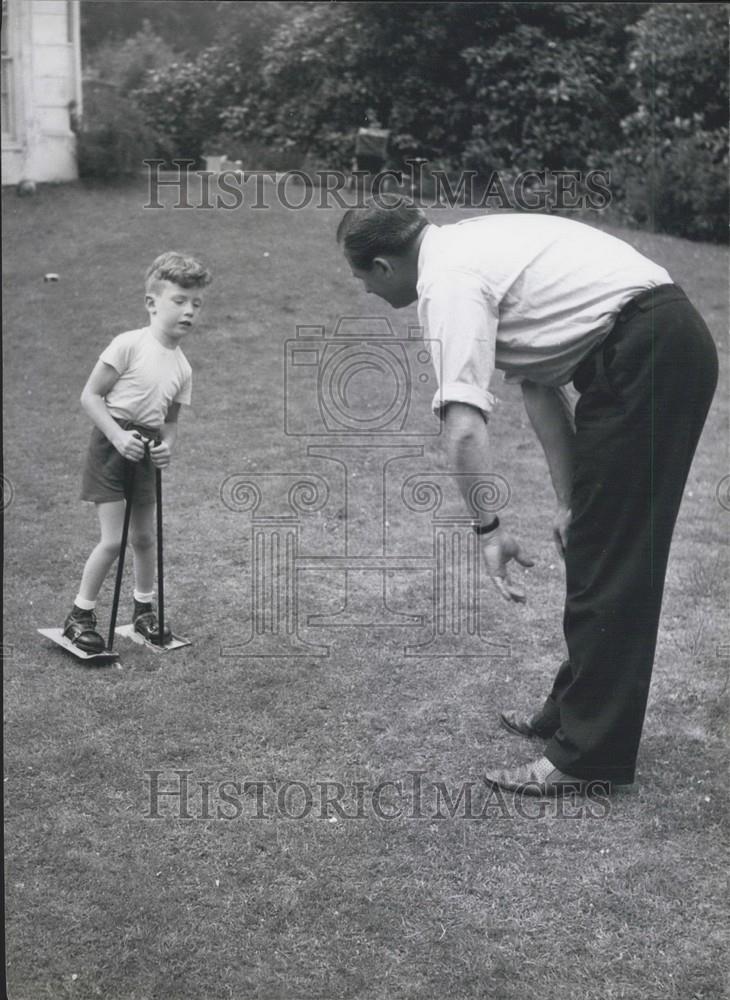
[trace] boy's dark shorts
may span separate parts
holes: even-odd
[[[155,468],[148,453],[138,462],[131,462],[123,458],[100,430],[94,426],[92,430],[82,477],[81,500],[99,503],[120,501],[125,499],[130,481],[133,485],[132,500],[134,504],[155,503],[156,497]],[[125,430],[136,430],[146,438],[157,439],[159,435],[158,431],[125,421],[117,420]]]

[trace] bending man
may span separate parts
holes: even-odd
[[[561,218],[534,214],[489,215],[442,227],[433,226],[416,205],[371,205],[346,211],[337,233],[353,273],[372,292],[399,309],[416,301],[424,336],[442,342],[442,378],[433,406],[443,420],[450,464],[469,503],[470,480],[491,467],[487,427],[494,400],[489,388],[495,367],[504,371],[507,381],[520,382],[526,410],[544,450],[558,502],[553,534],[566,566],[565,635],[568,653],[542,709],[530,718],[504,712],[501,722],[516,734],[548,740],[543,756],[525,766],[487,774],[489,782],[520,793],[550,794],[594,783],[632,784],[650,684],[668,553],[686,479],[717,381],[717,352],[704,321],[666,271],[625,243],[588,225]],[[509,579],[509,560],[530,564],[497,521],[481,521],[473,510],[487,572],[505,600],[524,600],[523,592]],[[571,382],[581,395],[573,415],[563,387]]]

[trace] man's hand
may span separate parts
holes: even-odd
[[[112,443],[121,456],[132,462],[138,462],[144,457],[145,451],[145,443],[141,436],[135,431],[128,431],[120,429],[118,434]]]
[[[567,538],[568,530],[571,519],[571,510],[562,506],[558,508],[553,525],[553,536],[558,553],[563,561],[565,558],[565,552],[567,544]]]
[[[533,560],[523,555],[518,541],[512,536],[498,528],[495,532],[481,539],[481,548],[485,566],[492,581],[499,592],[505,600],[524,604],[526,596],[524,589],[511,581],[506,565],[513,559],[524,567],[531,567],[535,564]]]
[[[149,450],[151,459],[156,468],[164,468],[170,463],[171,457],[171,453],[170,448],[167,442],[164,440],[156,444],[151,443]]]

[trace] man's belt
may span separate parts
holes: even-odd
[[[632,298],[621,308],[608,335],[581,361],[574,373],[572,381],[576,389],[581,393],[585,391],[593,380],[598,369],[603,367],[606,351],[611,348],[620,337],[625,323],[642,312],[646,312],[663,303],[674,301],[686,301],[686,295],[679,285],[667,283],[643,291]]]

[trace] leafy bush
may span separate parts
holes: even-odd
[[[84,78],[84,101],[83,116],[77,131],[77,151],[80,176],[110,179],[133,175],[143,169],[143,159],[155,156],[166,156],[167,147],[164,140],[151,125],[147,116],[129,96],[130,92],[140,85],[152,69],[162,71],[175,57],[174,50],[153,32],[149,22],[145,20],[140,31],[125,40],[108,39],[94,50],[87,63]]]
[[[82,39],[85,51],[94,56],[97,51],[109,43],[132,36],[146,20],[154,31],[179,51],[194,55],[213,41],[220,24],[230,20],[229,10],[238,4],[212,2],[208,0],[136,0],[132,2],[110,2],[102,0],[84,0],[80,5]]]
[[[608,28],[605,12],[595,9],[596,5],[553,4],[547,12],[521,10],[521,21],[487,43],[467,48],[462,54],[469,68],[467,86],[475,112],[471,134],[464,147],[465,164],[485,174],[496,168],[537,169],[583,169],[594,164],[596,152],[610,149],[618,133],[620,119],[630,106],[629,95],[621,74],[616,72],[616,61],[621,62],[628,35],[615,42],[611,59],[603,36]],[[607,17],[616,17],[612,8]]]
[[[633,78],[632,94],[640,117],[646,108],[651,111],[656,129],[660,132],[666,128],[671,129],[676,119],[691,119],[696,115],[701,128],[711,130],[728,125],[728,4],[683,3],[659,4],[651,6],[639,22],[628,30],[634,41],[630,47],[628,68]],[[633,119],[633,115],[626,119],[627,126]]]
[[[235,93],[238,70],[234,62],[225,62],[218,46],[207,48],[194,62],[175,62],[162,71],[154,71],[148,74],[142,87],[133,93],[134,99],[157,134],[165,139],[173,157],[191,158],[199,164],[204,153],[207,139],[220,132],[222,111],[231,94]]]
[[[157,130],[168,137],[175,154],[199,160],[209,142],[221,131],[232,142],[255,143],[275,154],[288,154],[293,147],[331,167],[347,167],[352,159],[357,127],[377,121],[391,132],[390,144],[395,166],[417,156],[459,163],[467,153],[470,165],[489,170],[521,160],[529,167],[581,167],[590,153],[616,140],[619,119],[631,109],[622,73],[615,71],[628,41],[624,26],[639,17],[638,4],[604,6],[592,3],[386,4],[284,4],[258,2],[234,7],[226,15],[226,34],[192,61],[149,74],[136,96]]]
[[[84,92],[84,112],[77,133],[77,151],[79,175],[86,178],[114,179],[139,173],[143,168],[143,160],[160,154],[161,149],[158,137],[147,121],[144,115],[130,100],[117,93],[113,87],[98,84]]]
[[[728,95],[728,15],[726,5],[677,3],[653,5],[631,30],[634,40],[628,57],[636,108],[620,122],[624,142],[612,159],[612,180],[629,220],[686,238],[722,241],[728,239],[728,205],[730,200],[727,115]]]
[[[266,134],[251,127],[258,117],[252,112],[261,98],[262,66],[266,45],[287,13],[287,5],[274,2],[251,2],[226,12],[225,31],[222,27],[219,42],[205,48],[193,61],[178,61],[148,74],[133,96],[158,134],[165,139],[171,157],[191,159],[200,164],[204,154],[214,152],[208,146],[224,129],[230,139],[238,141],[254,140],[266,146],[270,145]]]
[[[126,89],[144,118],[171,158],[188,158],[200,166],[204,155],[224,154],[251,169],[289,169],[307,166],[348,168],[352,161],[357,127],[376,122],[389,130],[392,167],[419,156],[455,171],[472,168],[488,179],[493,172],[611,169],[611,188],[629,220],[704,240],[725,238],[727,214],[728,9],[726,4],[566,3],[291,3],[259,2],[215,5],[221,16],[218,38],[194,59],[170,61],[171,50],[158,41],[148,25],[130,42],[105,48],[106,73]],[[104,131],[84,140],[86,159],[104,163],[115,137]],[[115,119],[120,127],[140,135],[141,119],[126,112]]]
[[[86,70],[91,76],[114,84],[120,93],[125,95],[142,85],[147,72],[154,69],[162,70],[176,60],[176,53],[161,37],[153,32],[149,21],[144,21],[141,31],[121,41],[112,39],[104,42],[96,49],[88,60]]]
[[[696,127],[696,120],[678,120],[670,137],[666,137],[655,145],[645,144],[638,150],[623,151],[617,158],[612,173],[614,188],[619,195],[621,208],[628,221],[641,226],[691,239],[719,242],[727,241],[730,223],[730,191],[728,183],[728,128],[706,131]]]
[[[471,166],[487,171],[522,158],[526,167],[582,166],[589,152],[616,141],[619,120],[631,109],[623,74],[617,71],[629,39],[624,28],[639,16],[639,4],[613,5],[567,3],[539,4],[342,3],[309,5],[278,29],[267,48],[261,84],[254,100],[247,101],[247,122],[274,143],[291,137],[310,152],[328,160],[330,166],[345,166],[352,156],[356,129],[370,121],[371,107],[381,125],[391,131],[390,145],[396,165],[416,156],[462,163],[465,153]]]

